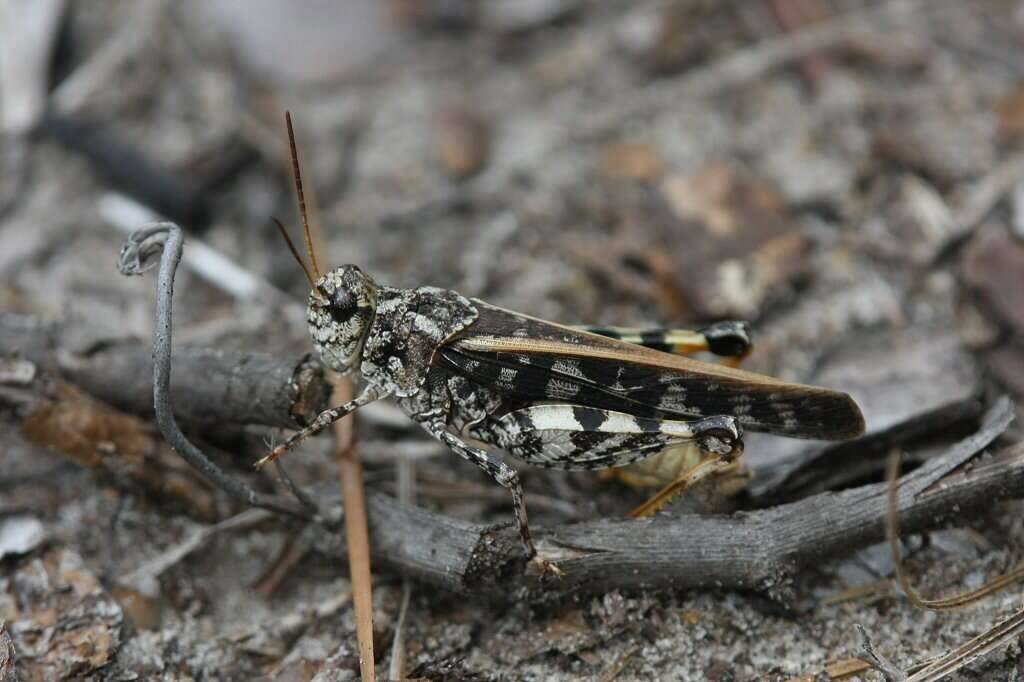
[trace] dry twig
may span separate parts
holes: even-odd
[[[309,548],[303,543],[299,537],[291,537],[285,544],[267,570],[256,581],[253,585],[253,590],[263,598],[268,599],[275,593],[280,585],[290,573],[293,568],[309,553]]]
[[[923,668],[908,677],[906,682],[936,682],[974,661],[983,655],[996,650],[1018,639],[1024,630],[1024,608],[978,636],[970,640],[963,645],[944,655],[927,663]]]
[[[900,461],[898,452],[894,452],[890,456],[887,466],[888,508],[886,530],[887,540],[893,558],[897,580],[905,595],[912,604],[923,610],[944,611],[957,609],[970,604],[1024,579],[1024,563],[1020,563],[1013,569],[974,589],[952,597],[936,599],[923,599],[911,583],[910,579],[903,567],[901,559],[898,513],[899,469]]]
[[[153,401],[158,427],[166,440],[189,464],[234,498],[242,503],[300,517],[309,517],[311,512],[303,505],[258,492],[236,478],[230,477],[190,441],[180,430],[170,403],[170,389],[173,282],[182,255],[183,237],[181,228],[172,223],[154,223],[134,232],[122,249],[119,265],[122,274],[137,275],[152,267],[152,263],[147,263],[156,253],[161,253],[158,281],[157,318],[153,349]]]
[[[96,92],[106,87],[117,78],[116,72],[126,63],[144,49],[158,25],[166,6],[163,0],[146,0],[137,4],[131,17],[88,59],[58,85],[50,96],[52,105],[63,113],[72,113],[82,108]]]
[[[906,682],[908,675],[875,650],[872,642],[867,632],[860,624],[856,626],[862,639],[862,659],[866,661],[871,667],[879,671],[887,682]]]
[[[373,682],[375,678],[372,613],[373,609],[370,546],[366,510],[366,502],[361,463],[358,456],[354,415],[350,415],[334,423],[334,427],[337,443],[337,450],[341,471],[341,484],[345,517],[345,530],[356,620],[361,676],[363,682]],[[335,384],[337,397],[343,402],[351,400],[353,393],[352,382],[347,379],[339,379]]]
[[[482,593],[504,600],[613,589],[676,587],[717,587],[755,589],[786,598],[791,580],[799,568],[828,557],[841,555],[884,539],[887,487],[881,483],[816,496],[773,508],[732,516],[682,515],[641,520],[604,520],[535,530],[539,544],[567,570],[565,579],[541,589],[521,572],[523,559],[514,531],[458,520],[400,504],[388,495],[370,494],[367,499],[374,557],[405,574],[457,592]],[[1005,430],[1014,414],[1011,402],[1003,399],[988,411],[980,430],[902,479],[899,514],[908,533],[937,527],[951,518],[962,519],[971,509],[990,505],[994,500],[1024,495],[1024,446],[1014,446],[966,471],[963,466]],[[319,546],[330,546],[326,538],[315,542]]]
[[[309,355],[282,360],[266,354],[237,352],[202,348],[180,348],[172,356],[175,378],[170,388],[170,400],[177,416],[191,422],[221,424],[255,424],[283,428],[296,428],[306,425],[327,406],[330,390],[321,365]],[[153,349],[140,341],[95,336],[85,324],[48,322],[34,316],[0,313],[0,356],[26,359],[43,370],[60,376],[111,406],[132,414],[150,416],[153,412]]]
[[[406,576],[402,582],[402,596],[397,619],[395,624],[389,666],[389,678],[395,680],[404,679],[406,675],[404,628],[410,604],[412,591],[412,581]],[[399,459],[396,464],[398,499],[404,504],[411,505],[415,503],[415,488],[416,482],[415,461],[410,459]]]
[[[133,588],[144,594],[153,594],[159,591],[154,582],[161,574],[201,547],[216,534],[224,531],[250,527],[271,518],[266,510],[250,509],[216,524],[199,529],[182,542],[161,553],[133,571],[119,578],[119,583]]]

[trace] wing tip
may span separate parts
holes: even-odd
[[[755,426],[749,425],[751,429],[793,438],[830,441],[847,441],[863,436],[866,429],[865,419],[859,407],[852,397],[846,393],[829,389],[817,388],[813,393],[804,397],[809,400],[802,405],[803,419],[797,419],[795,423],[763,422]]]
[[[834,397],[835,406],[829,422],[830,430],[827,435],[827,439],[836,441],[851,440],[863,436],[866,430],[866,423],[862,411],[854,399],[846,392],[831,392]]]

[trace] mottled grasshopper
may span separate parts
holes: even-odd
[[[743,428],[800,438],[845,439],[861,435],[865,424],[858,407],[846,394],[707,363],[617,339],[609,329],[603,335],[530,317],[435,287],[403,289],[380,285],[352,264],[321,274],[311,242],[290,116],[287,121],[296,186],[312,270],[308,269],[281,227],[292,253],[303,267],[311,287],[307,317],[314,346],[328,368],[363,379],[363,388],[353,400],[323,412],[306,428],[290,437],[259,462],[259,466],[276,458],[303,440],[366,404],[390,396],[416,422],[459,455],[477,465],[511,492],[519,532],[530,561],[542,569],[556,569],[536,555],[517,472],[485,449],[466,443],[467,437],[504,450],[532,465],[563,469],[594,469],[624,466],[678,443],[694,442],[715,461],[728,461],[741,454]],[[723,343],[742,341],[735,335],[722,334]],[[648,339],[650,345],[666,341],[660,337]]]

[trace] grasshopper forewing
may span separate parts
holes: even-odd
[[[455,336],[439,349],[439,355],[452,368],[476,382],[514,395],[523,400],[548,401],[564,399],[583,406],[625,412],[638,417],[677,419],[729,416],[746,429],[799,438],[842,440],[862,435],[865,424],[858,406],[847,394],[818,387],[787,382],[764,375],[691,359],[516,313],[474,300],[480,314],[475,324]]]

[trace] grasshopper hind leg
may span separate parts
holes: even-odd
[[[518,409],[484,423],[475,431],[482,439],[492,442],[532,465],[569,470],[597,469],[624,466],[657,453],[668,446],[692,442],[704,451],[726,459],[742,448],[742,430],[734,417],[718,416],[690,421],[644,418],[620,412],[569,404],[541,404]]]
[[[749,353],[752,346],[749,325],[744,321],[721,321],[695,330],[660,328],[635,328],[584,326],[579,328],[585,331],[639,345],[656,350],[682,355],[692,355],[699,352],[708,352],[721,358],[724,364],[737,367]]]
[[[677,496],[710,476],[736,470],[743,450],[742,431],[733,417],[719,416],[690,421],[647,419],[608,410],[570,405],[544,404],[516,410],[488,423],[490,440],[531,464],[564,469],[590,469],[625,466],[670,449],[691,445],[702,455],[695,465],[682,467],[662,489],[633,512],[633,517],[652,515]]]

